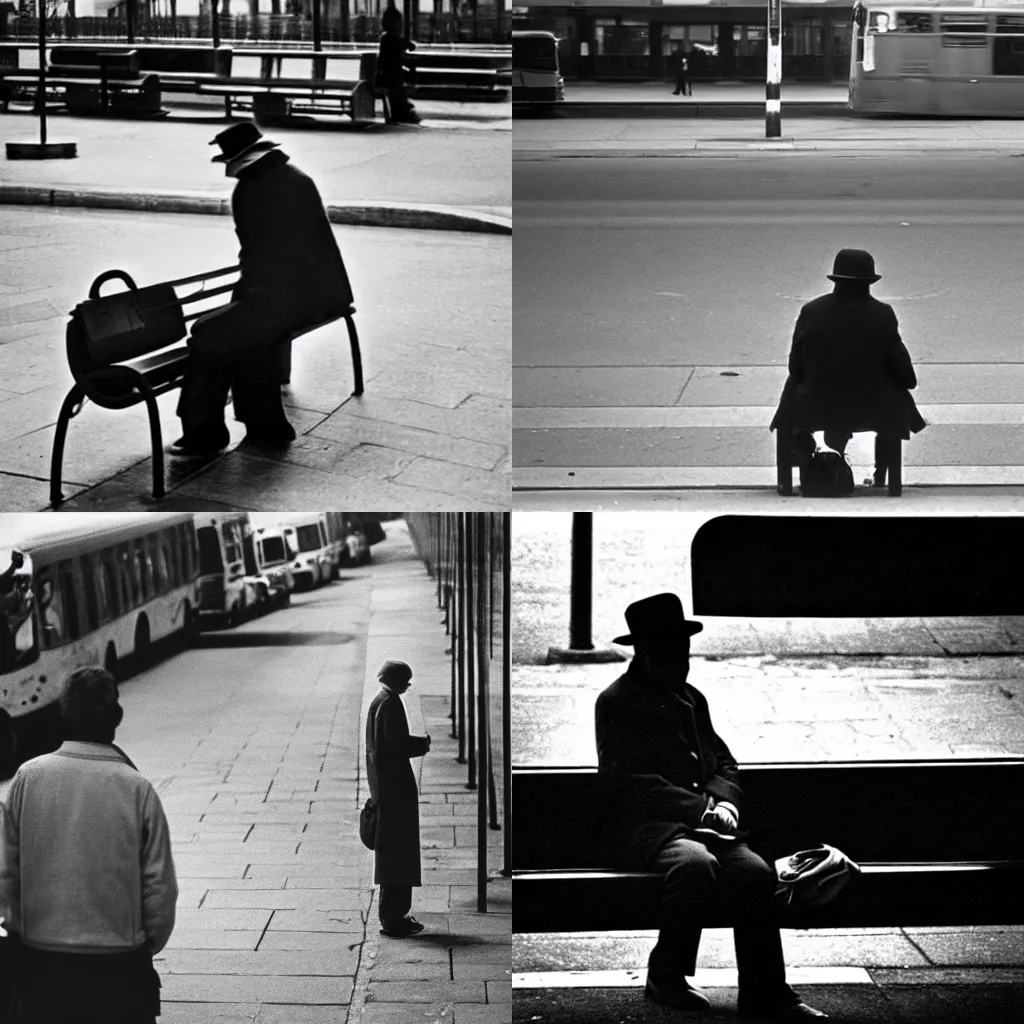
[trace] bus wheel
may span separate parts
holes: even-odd
[[[106,651],[104,663],[104,667],[117,681],[119,670],[119,662],[116,649],[113,643],[109,643]]]
[[[134,658],[136,670],[143,668],[149,663],[151,655],[151,636],[149,623],[147,617],[141,616],[137,624],[135,634]]]

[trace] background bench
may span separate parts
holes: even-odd
[[[751,831],[750,846],[770,861],[824,841],[838,847],[861,865],[863,872],[834,903],[811,911],[786,910],[782,922],[786,928],[1024,924],[1024,759],[957,761],[747,765],[740,769],[745,798],[740,827]],[[580,769],[515,769],[512,774],[514,931],[521,932],[651,930],[659,928],[659,875],[622,871],[613,852],[615,805],[594,768]],[[728,927],[729,920],[707,921],[707,927]]]
[[[157,117],[167,113],[161,106],[161,94],[159,78],[141,69],[137,50],[133,48],[98,48],[90,51],[58,47],[60,61],[51,60],[47,68],[46,85],[48,93],[57,93],[72,114],[81,115],[115,113],[124,116]],[[11,100],[24,93],[30,93],[34,101],[39,79],[39,70],[17,68],[19,48],[8,47],[0,66],[0,102],[6,112]]]
[[[87,398],[104,409],[119,410],[146,403],[149,422],[153,464],[153,498],[165,497],[162,434],[156,397],[181,387],[188,358],[187,323],[228,303],[238,278],[238,265],[163,283],[144,290],[143,317],[150,326],[151,340],[134,343],[131,358],[125,358],[124,335],[115,333],[119,317],[111,317],[111,331],[105,338],[102,331],[90,338],[77,315],[68,324],[66,345],[68,364],[75,382],[65,398],[58,416],[51,461],[50,497],[53,507],[62,503],[62,464],[69,421],[81,411]],[[282,337],[278,347],[279,366],[284,380],[290,375],[292,340],[343,317],[346,322],[354,368],[354,395],[363,394],[362,364],[358,337],[354,321],[355,307],[351,305],[346,313]],[[138,290],[130,275],[120,270],[111,270],[97,277],[89,290],[89,300],[99,300],[102,286],[110,280],[121,280],[131,292]]]
[[[751,832],[750,846],[771,860],[823,842],[838,846],[865,869],[838,902],[814,911],[788,912],[782,923],[791,927],[850,927],[1024,923],[1024,757],[948,760],[913,760],[808,764],[751,764],[740,769],[745,798],[740,827]],[[1024,557],[1020,517],[974,516],[728,516],[712,518],[698,529],[691,544],[690,565],[693,616],[772,617],[1000,616],[1024,613]],[[522,768],[512,771],[514,928],[520,932],[654,929],[658,927],[657,875],[623,871],[614,848],[615,802],[592,765],[580,768]],[[713,710],[715,716],[715,693],[705,688]]]

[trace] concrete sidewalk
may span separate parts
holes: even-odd
[[[125,687],[126,721],[119,737],[154,783],[169,817],[180,889],[176,930],[155,963],[163,979],[161,1024],[396,1024],[422,1019],[443,1024],[484,1024],[510,1020],[510,883],[493,874],[486,914],[476,910],[475,795],[465,789],[465,767],[452,764],[453,748],[444,728],[450,668],[434,584],[415,555],[404,523],[388,523],[386,540],[374,548],[374,565],[343,574],[342,581],[283,612],[230,632],[205,635],[190,667],[187,652]],[[362,712],[379,685],[375,674],[385,656],[410,661],[416,676],[406,700],[412,732],[431,731],[432,753],[416,762],[420,785],[423,886],[414,890],[413,912],[428,929],[416,939],[396,940],[379,936],[372,856],[357,837],[358,811],[366,797]],[[238,648],[288,646],[296,625],[292,678],[271,671],[242,681],[232,669],[245,655]],[[225,694],[202,721],[188,720],[189,687],[203,687],[206,702],[211,684]],[[501,832],[488,833],[493,871],[499,870]],[[205,676],[219,663],[225,677],[192,679],[198,665]]]
[[[335,223],[473,230],[504,234],[511,233],[510,133],[380,127],[342,132],[313,125],[266,130],[266,136],[278,140],[298,165],[315,179]],[[0,160],[0,202],[149,210],[155,212],[230,214],[229,200],[234,181],[225,177],[222,165],[210,163],[209,141],[227,122],[202,123],[107,120],[51,116],[48,120],[50,140],[69,137],[78,141],[78,157],[70,160],[28,161]],[[0,113],[0,141],[38,137],[38,121],[30,116]]]
[[[712,111],[705,119],[677,118],[654,120],[616,118],[609,113],[582,120],[533,116],[515,121],[513,160],[550,159],[557,157],[645,157],[700,156],[717,152],[772,151],[849,152],[867,154],[891,152],[940,154],[945,152],[978,154],[991,153],[1015,154],[1024,151],[1024,120],[943,120],[831,117],[789,119],[784,103],[781,139],[766,139],[763,119],[740,120],[717,117]]]
[[[569,79],[566,83],[564,103],[558,105],[556,116],[573,117],[705,118],[710,117],[755,118],[764,116],[765,83],[742,81],[697,81],[692,84],[692,95],[675,97],[673,81],[582,81]],[[784,82],[782,86],[783,115],[805,117],[837,116],[847,113],[848,87],[847,82]],[[516,112],[517,123],[521,116],[530,117],[529,109]]]

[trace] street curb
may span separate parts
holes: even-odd
[[[123,192],[112,189],[89,189],[20,185],[0,185],[0,204],[142,211],[146,212],[231,215],[231,198],[211,196],[199,193]],[[388,205],[348,203],[327,203],[326,208],[331,223],[346,225],[471,232],[504,235],[512,235],[511,219],[482,213],[468,212],[453,207],[396,203]]]

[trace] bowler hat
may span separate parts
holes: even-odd
[[[253,122],[243,122],[232,126],[218,134],[209,144],[220,146],[222,153],[212,158],[212,162],[228,163],[248,153],[255,152],[263,152],[279,147],[279,143],[266,139]]]
[[[873,257],[867,251],[854,249],[842,249],[837,254],[834,261],[833,272],[827,276],[831,281],[846,280],[858,280],[872,283],[878,281],[881,275],[876,274]]]
[[[680,634],[691,636],[703,630],[703,623],[686,619],[679,596],[671,593],[663,593],[635,602],[627,607],[625,615],[631,633],[613,639],[615,644],[666,647]]]

